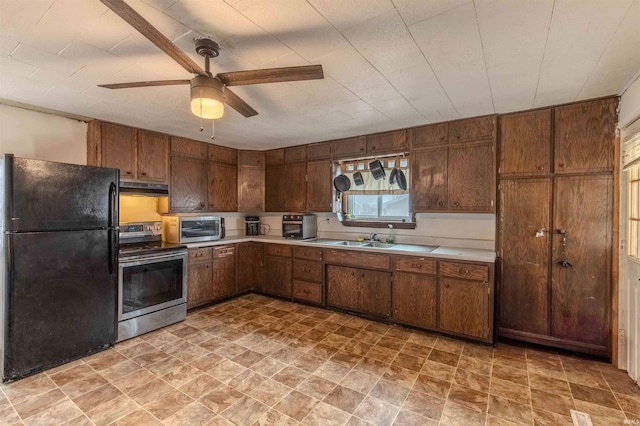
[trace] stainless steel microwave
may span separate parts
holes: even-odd
[[[217,216],[203,215],[201,216],[163,216],[163,240],[174,243],[178,243],[182,244],[203,242],[219,240],[224,237],[224,218]]]
[[[301,239],[311,239],[317,237],[317,220],[315,215],[284,215],[282,222],[282,235],[284,238]]]

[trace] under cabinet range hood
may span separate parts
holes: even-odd
[[[168,185],[164,184],[120,181],[119,188],[120,186],[120,195],[139,195],[156,197],[161,196],[169,196]]]

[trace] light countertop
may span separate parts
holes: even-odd
[[[286,239],[279,236],[262,236],[235,236],[227,237],[221,240],[198,243],[185,244],[189,248],[198,248],[228,244],[247,242],[262,242],[323,248],[353,250],[400,255],[415,255],[423,257],[448,259],[453,260],[483,262],[493,263],[497,257],[494,251],[488,250],[439,246],[432,251],[428,251],[429,247],[411,244],[405,244],[399,243],[390,248],[375,247],[337,246],[330,243],[321,243],[309,241]]]

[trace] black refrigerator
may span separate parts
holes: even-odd
[[[5,153],[0,164],[0,250],[1,310],[3,321],[0,352],[2,359],[2,382],[15,380],[110,347],[116,340],[117,318],[116,314],[118,263],[118,194],[119,170],[20,158]]]

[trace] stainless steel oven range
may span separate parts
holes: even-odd
[[[118,287],[118,326],[117,341],[125,340],[186,319],[187,269],[187,250],[184,245],[162,242],[162,222],[120,223]]]

